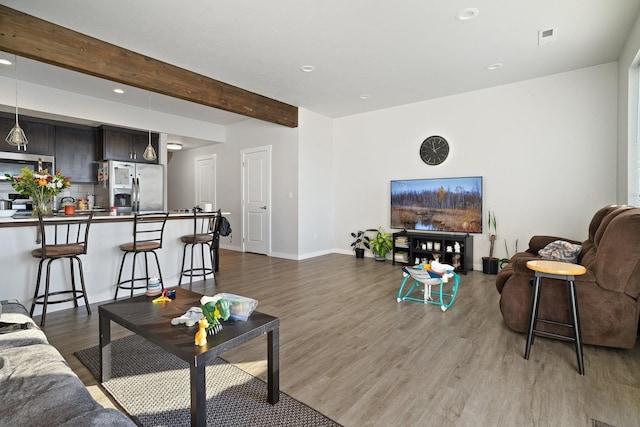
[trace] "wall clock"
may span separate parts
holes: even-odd
[[[428,165],[438,165],[444,162],[448,156],[449,152],[449,144],[446,139],[440,136],[430,136],[423,141],[420,150],[420,158]]]

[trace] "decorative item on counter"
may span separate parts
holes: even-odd
[[[5,176],[12,186],[19,194],[29,196],[33,201],[33,216],[38,216],[39,212],[44,215],[52,213],[52,203],[53,197],[72,185],[69,183],[70,177],[63,176],[59,170],[53,175],[46,169],[40,169],[36,172],[27,168],[22,168],[20,174],[16,177],[6,173]]]
[[[212,335],[222,331],[222,325],[219,321],[219,319],[227,321],[230,315],[229,304],[227,299],[214,296],[214,297],[203,296],[200,301],[202,305],[202,312],[208,323],[207,332]]]
[[[84,210],[88,210],[88,207],[87,200],[83,199],[79,199],[78,202],[78,209],[82,211]]]
[[[88,210],[93,210],[95,203],[95,197],[93,194],[87,193],[87,206]]]
[[[199,346],[203,346],[207,344],[207,331],[210,326],[206,318],[202,317],[198,322],[198,326],[199,328],[195,335],[195,345]]]
[[[110,216],[117,216],[117,207],[115,206],[111,206],[110,209]]]

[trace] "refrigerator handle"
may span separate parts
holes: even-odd
[[[139,212],[140,210],[140,184],[138,176],[135,180],[136,181],[135,185],[136,201],[136,212]]]

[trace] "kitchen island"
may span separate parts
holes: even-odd
[[[111,301],[115,293],[115,286],[123,252],[118,248],[121,244],[132,241],[134,214],[111,216],[107,213],[98,212],[94,214],[90,231],[87,254],[81,256],[84,270],[88,298],[90,303]],[[37,218],[20,216],[15,218],[0,218],[0,240],[2,247],[0,258],[0,300],[17,300],[29,308],[32,301],[37,273],[38,259],[31,256],[31,251],[39,247],[37,242],[38,222]],[[162,270],[165,287],[175,286],[179,281],[183,247],[179,237],[193,233],[193,217],[192,213],[170,213],[164,230],[163,247],[157,251]],[[69,262],[57,261],[51,265],[51,292],[68,286],[69,278]],[[48,312],[73,307],[72,303],[49,305]],[[38,305],[34,314],[39,316],[42,306]],[[131,268],[128,260],[124,268]],[[139,257],[139,263],[144,258]],[[143,293],[143,289],[136,292]]]

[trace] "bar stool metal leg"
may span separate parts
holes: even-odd
[[[580,375],[584,375],[584,368],[582,348],[582,344],[577,301],[575,289],[575,284],[574,280],[568,281],[569,285],[570,295],[570,304],[572,312],[572,317],[574,337],[574,341],[576,353],[577,358],[578,368]]]
[[[529,358],[531,347],[533,343],[535,334],[534,332],[536,323],[538,318],[539,301],[540,289],[540,285],[541,277],[537,275],[536,276],[533,294],[531,314],[526,346],[525,353],[525,359],[528,360]]]

